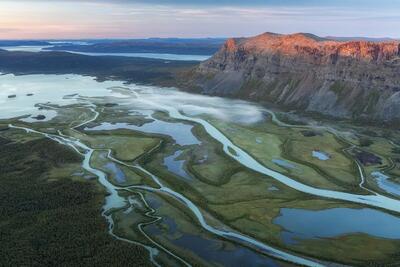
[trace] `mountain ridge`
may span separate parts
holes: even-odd
[[[264,33],[254,37],[246,38],[231,38],[226,41],[224,45],[232,51],[235,45],[237,50],[243,49],[248,52],[256,52],[260,53],[277,52],[283,53],[287,55],[297,55],[300,53],[307,53],[315,56],[332,55],[346,57],[352,57],[356,56],[360,59],[369,59],[377,60],[382,59],[389,59],[400,56],[400,41],[392,41],[374,42],[361,40],[349,41],[340,41],[332,40],[316,36],[316,35],[305,33],[299,33],[286,35],[270,33]],[[303,49],[301,48],[312,48],[310,49]]]
[[[183,78],[183,86],[197,92],[221,96],[238,97],[258,101],[266,101],[294,109],[313,112],[341,118],[393,121],[400,121],[400,53],[400,41],[373,42],[356,40],[347,42],[330,40],[310,34],[300,33],[287,35],[270,33],[264,33],[250,38],[230,38],[213,57],[202,63]]]

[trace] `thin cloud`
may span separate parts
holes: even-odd
[[[400,36],[400,30],[392,25],[400,25],[400,9],[394,5],[389,8],[383,8],[387,0],[380,0],[381,8],[374,8],[368,7],[369,0],[364,0],[366,4],[352,9],[342,1],[302,1],[262,1],[264,5],[258,5],[259,1],[241,1],[247,5],[240,5],[238,1],[212,1],[214,6],[210,5],[211,1],[201,1],[203,5],[198,5],[199,1],[171,1],[115,1],[89,0],[84,1],[48,0],[22,0],[20,1],[0,1],[0,25],[10,31],[0,31],[0,38],[46,38],[50,36],[54,38],[112,38],[173,37],[215,37],[248,36],[267,31],[284,33],[299,32],[311,32],[319,35],[356,36],[362,35],[373,36],[387,36],[396,38]],[[336,6],[326,6],[334,2],[340,3]],[[346,3],[360,2],[357,0],[350,0]]]

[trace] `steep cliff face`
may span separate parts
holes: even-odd
[[[219,51],[210,59],[202,64],[190,73],[187,85],[203,93],[217,95],[246,98],[257,101],[270,101],[287,107],[320,113],[337,117],[391,121],[400,121],[400,42],[384,42],[380,43],[359,41],[349,42],[341,42],[323,39],[309,34],[302,34],[282,35],[270,33],[266,33],[255,37],[247,38],[229,39]]]

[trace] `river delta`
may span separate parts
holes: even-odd
[[[318,121],[308,118],[296,124],[284,120],[281,112],[251,102],[184,93],[172,88],[127,84],[117,81],[100,82],[89,76],[69,75],[18,75],[0,75],[0,136],[17,143],[44,138],[63,145],[81,157],[82,164],[59,169],[73,179],[97,181],[106,192],[100,212],[108,224],[108,232],[113,238],[142,247],[147,251],[149,261],[155,266],[294,266],[389,265],[400,261],[400,153],[399,132],[393,129],[351,126],[345,122]]]

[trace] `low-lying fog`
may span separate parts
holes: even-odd
[[[92,77],[77,75],[27,75],[17,76],[10,74],[0,75],[0,119],[16,117],[27,115],[36,115],[42,111],[35,105],[39,103],[44,104],[48,103],[62,105],[74,104],[78,99],[64,96],[70,96],[76,94],[87,97],[114,97],[116,102],[127,103],[132,106],[132,109],[142,109],[163,110],[162,106],[173,107],[190,116],[207,115],[218,119],[238,122],[241,123],[253,123],[262,120],[263,115],[261,106],[244,101],[186,93],[170,88],[163,88],[151,86],[125,85],[121,82],[117,81],[112,81],[98,82]],[[119,87],[129,89],[131,93],[126,93],[126,90],[118,90]],[[151,102],[151,106],[147,105]]]

